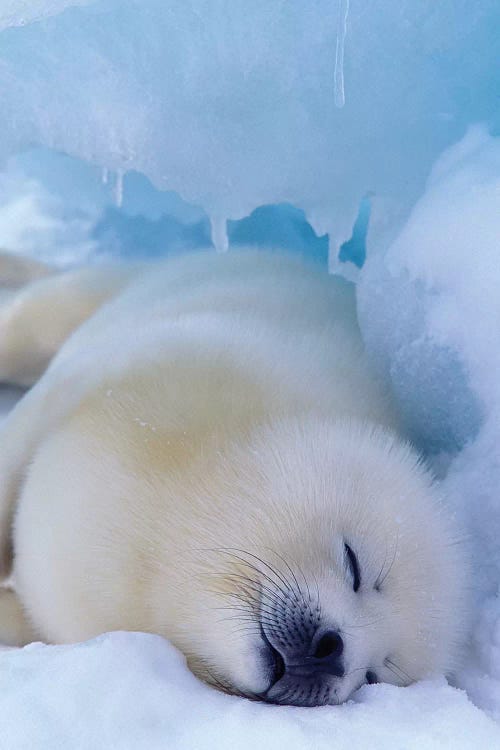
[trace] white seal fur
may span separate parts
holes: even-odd
[[[0,534],[4,576],[12,566],[16,594],[4,592],[0,600],[0,638],[20,643],[33,636],[57,643],[83,640],[112,629],[144,630],[164,635],[183,651],[192,670],[206,681],[233,692],[279,703],[310,705],[342,702],[362,683],[377,680],[403,684],[430,674],[452,671],[459,655],[464,625],[464,559],[453,523],[444,511],[431,478],[411,448],[399,436],[390,403],[364,357],[351,285],[290,257],[249,250],[230,254],[200,253],[141,268],[100,268],[41,278],[20,290],[28,302],[3,315],[4,334],[13,336],[8,323],[17,319],[15,339],[35,342],[36,368],[30,366],[28,350],[11,370],[8,351],[0,352],[0,368],[26,383],[77,323],[91,315],[68,339],[41,378],[14,409],[1,432]],[[94,302],[72,317],[72,300],[90,296],[95,284],[107,291],[108,302],[94,312]],[[67,330],[53,338],[47,308],[54,293],[62,303],[55,325],[68,307]]]

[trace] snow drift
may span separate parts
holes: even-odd
[[[474,750],[479,746],[491,748],[500,746],[500,728],[467,700],[465,694],[446,685],[444,680],[422,683],[403,690],[387,685],[367,686],[359,692],[355,703],[317,709],[278,707],[256,703],[218,693],[197,681],[185,667],[182,657],[160,637],[143,634],[114,633],[77,646],[28,646],[21,652],[7,652],[0,656],[0,688],[2,715],[1,749],[7,750],[64,748],[68,750],[95,748],[122,750],[246,750],[280,748],[331,750],[349,750],[368,747],[378,750],[403,747],[408,750]]]

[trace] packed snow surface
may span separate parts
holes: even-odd
[[[0,656],[0,708],[2,719],[0,746],[3,750],[54,750],[57,746],[69,750],[96,748],[120,750],[244,750],[287,748],[291,750],[336,750],[404,748],[408,750],[473,750],[500,747],[500,728],[468,700],[464,692],[450,687],[441,679],[402,689],[387,685],[368,686],[358,691],[355,701],[339,706],[314,709],[270,706],[218,693],[201,683],[188,671],[180,654],[160,637],[144,634],[112,633],[78,646],[45,646],[34,644],[19,652],[9,651]]]

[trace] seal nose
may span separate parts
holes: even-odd
[[[339,677],[343,677],[345,673],[343,662],[341,658],[344,650],[344,645],[342,637],[337,631],[329,630],[324,633],[317,642],[310,662],[314,672],[324,672]]]
[[[297,658],[298,654],[288,653],[283,653],[283,671],[298,678],[311,677],[317,674],[327,674],[337,677],[343,677],[345,673],[342,656],[344,649],[343,639],[337,631],[329,630],[322,634],[315,644],[311,644],[311,649],[308,655],[305,654]]]
[[[323,634],[317,644],[313,655],[315,659],[322,660],[328,660],[338,658],[343,654],[344,646],[342,638],[338,632],[332,630]]]

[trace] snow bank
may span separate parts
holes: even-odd
[[[359,287],[360,317],[365,340],[383,375],[391,381],[411,435],[430,453],[442,449],[435,462],[442,467],[451,461],[442,486],[453,511],[462,513],[472,546],[473,586],[477,616],[473,637],[474,645],[470,664],[460,679],[474,699],[500,720],[500,494],[500,251],[500,138],[492,138],[484,128],[473,127],[464,139],[441,155],[430,175],[425,193],[414,208],[404,229],[386,253],[374,254],[365,267]]]
[[[499,141],[490,137],[484,128],[478,126],[470,129],[465,138],[445,152],[436,163],[429,177],[425,193],[414,208],[404,228],[385,254],[374,253],[365,267],[359,289],[360,315],[367,344],[383,373],[390,378],[413,436],[424,442],[427,449],[460,448],[476,432],[485,413],[484,406],[498,399],[497,380],[500,352],[497,333],[500,326],[498,242],[500,234],[500,148]]]
[[[119,175],[134,169],[149,177],[159,188],[176,191],[189,202],[202,206],[211,218],[214,239],[221,249],[226,245],[226,219],[240,219],[260,205],[287,202],[304,210],[319,235],[329,231],[334,248],[349,237],[359,202],[369,190],[376,194],[372,219],[372,240],[393,232],[420,193],[431,164],[444,147],[461,137],[468,122],[499,117],[494,98],[500,84],[498,61],[500,10],[497,0],[479,0],[472,5],[465,0],[386,0],[379,4],[361,0],[291,0],[217,0],[94,0],[90,4],[68,0],[4,1],[0,13],[1,34],[0,53],[0,159],[36,143],[76,156]]]
[[[2,718],[0,745],[1,750],[35,749],[39,750],[105,748],[117,750],[226,750],[249,750],[286,747],[290,750],[349,750],[368,747],[373,750],[403,747],[407,750],[475,750],[479,746],[491,748],[500,746],[500,728],[469,702],[464,693],[450,687],[442,680],[419,684],[404,690],[386,685],[367,686],[357,693],[356,701],[337,707],[306,709],[259,704],[219,693],[199,682],[185,667],[183,657],[159,637],[145,634],[112,633],[78,646],[45,646],[34,644],[20,651],[8,651],[0,654],[0,714]]]
[[[0,247],[4,248],[43,260],[54,261],[59,264],[87,260],[95,251],[96,244],[91,235],[91,228],[95,219],[89,211],[85,212],[82,205],[73,207],[66,196],[57,195],[39,180],[28,175],[16,165],[10,164],[7,170],[0,172]]]

